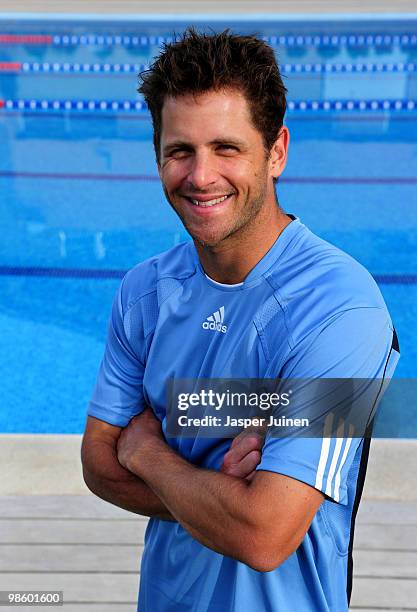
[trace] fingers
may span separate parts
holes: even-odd
[[[254,432],[241,432],[233,441],[231,446],[229,450],[225,455],[225,457],[229,455],[231,460],[235,463],[241,460],[245,455],[253,450],[261,450],[263,445],[263,437],[261,434]]]
[[[226,474],[242,478],[253,478],[255,467],[259,464],[261,457],[261,452],[264,440],[264,436],[260,433],[246,430],[240,433],[233,441],[229,451],[225,454],[221,471]]]
[[[260,462],[261,458],[261,454],[260,450],[252,450],[238,461],[233,463],[229,461],[226,461],[226,455],[225,460],[221,469],[222,472],[228,475],[237,477],[241,478],[245,478],[252,477],[256,467]]]

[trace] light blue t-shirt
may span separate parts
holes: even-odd
[[[181,244],[134,267],[124,278],[113,305],[106,347],[88,414],[122,428],[148,404],[166,429],[166,380],[174,378],[391,378],[400,353],[392,323],[379,289],[369,273],[351,257],[311,233],[297,218],[292,221],[241,285],[222,285],[205,276],[193,242]],[[139,612],[342,612],[347,610],[352,569],[351,554],[354,520],[359,501],[369,445],[367,440],[356,438],[275,438],[267,436],[258,469],[284,474],[304,482],[322,491],[326,496],[299,548],[273,572],[257,572],[243,563],[210,550],[191,537],[179,524],[151,518],[147,530],[141,568]],[[232,440],[199,437],[167,440],[171,447],[192,464],[217,471]]]

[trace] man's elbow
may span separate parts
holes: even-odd
[[[278,568],[285,559],[286,557],[280,554],[279,551],[267,551],[253,551],[247,555],[247,559],[245,562],[250,568],[259,572],[263,572],[263,573],[272,571]]]
[[[85,436],[84,436],[82,441],[80,457],[81,461],[82,473],[84,481],[88,488],[90,488],[89,483],[91,479],[91,472],[89,468],[91,455]]]
[[[268,534],[267,536],[263,535],[257,538],[252,538],[248,545],[242,552],[240,560],[254,570],[261,572],[269,572],[278,568],[286,559],[294,551],[290,549],[282,543],[278,542]]]
[[[98,492],[100,479],[98,479],[93,466],[87,461],[82,456],[82,473],[84,482],[88,489],[94,494],[100,496]]]
[[[95,494],[96,492],[97,483],[96,478],[95,478],[93,473],[87,469],[87,468],[83,463],[82,469],[83,479],[85,484],[90,491]]]
[[[103,498],[103,486],[107,481],[111,474],[111,470],[108,464],[108,456],[111,451],[101,444],[97,444],[83,440],[81,451],[81,460],[83,479],[88,489],[94,494]]]

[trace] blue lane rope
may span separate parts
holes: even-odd
[[[53,62],[23,62],[21,65],[21,71],[24,73],[30,72],[39,73],[103,73],[137,73],[147,69],[150,66],[147,64],[141,64],[119,63],[112,64],[106,63],[102,64],[98,63],[71,63],[67,62],[63,63]]]
[[[28,267],[0,266],[0,276],[23,276],[46,277],[69,278],[103,279],[122,279],[128,270],[102,269],[90,269],[68,268],[38,267]]]
[[[20,276],[43,277],[68,278],[101,279],[122,279],[127,272],[127,269],[91,269],[69,268],[43,267],[7,266],[0,266],[0,276]],[[373,274],[375,281],[379,284],[417,284],[417,274]]]
[[[361,62],[355,63],[345,63],[337,63],[299,63],[291,64],[285,63],[280,66],[281,72],[289,74],[305,73],[310,74],[341,73],[345,74],[354,73],[414,73],[417,69],[417,63],[409,62],[387,63],[365,63]]]
[[[301,47],[309,46],[318,47],[337,47],[341,46],[354,47],[366,47],[373,46],[377,47],[402,46],[417,46],[417,35],[409,33],[393,34],[357,34],[316,35],[297,35],[265,36],[261,37],[272,46]],[[123,35],[97,34],[77,35],[57,34],[52,36],[52,44],[56,46],[90,46],[88,45],[139,47],[159,46],[173,42],[175,37],[169,36]]]
[[[59,111],[82,112],[96,111],[103,112],[143,112],[148,110],[145,101],[117,100],[58,100],[20,99],[18,100],[0,100],[0,109],[8,111]],[[417,107],[417,100],[397,99],[387,99],[383,100],[297,100],[288,102],[288,112],[295,112],[322,111],[326,112],[351,111],[415,111]]]
[[[342,63],[283,63],[280,67],[281,72],[287,74],[312,74],[341,73],[345,74],[354,73],[412,73],[417,71],[417,63],[411,62],[383,63],[366,63],[362,62],[354,63]],[[52,74],[56,73],[105,74],[136,74],[149,68],[148,64],[112,63],[77,63],[22,62],[21,67],[21,73],[45,73]]]
[[[288,111],[382,111],[414,111],[417,106],[417,100],[318,100],[308,100],[304,101],[288,101]]]
[[[13,110],[48,111],[52,110],[59,111],[103,111],[101,112],[122,111],[128,112],[135,111],[147,111],[146,103],[142,101],[116,100],[40,100],[31,99],[33,100],[4,100],[2,106],[7,110]]]

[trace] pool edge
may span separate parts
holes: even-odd
[[[90,493],[83,481],[80,458],[81,435],[73,434],[0,434],[0,462],[3,474],[0,484],[0,495],[81,495]],[[417,440],[372,439],[368,471],[363,497],[370,500],[388,500],[417,501]]]

